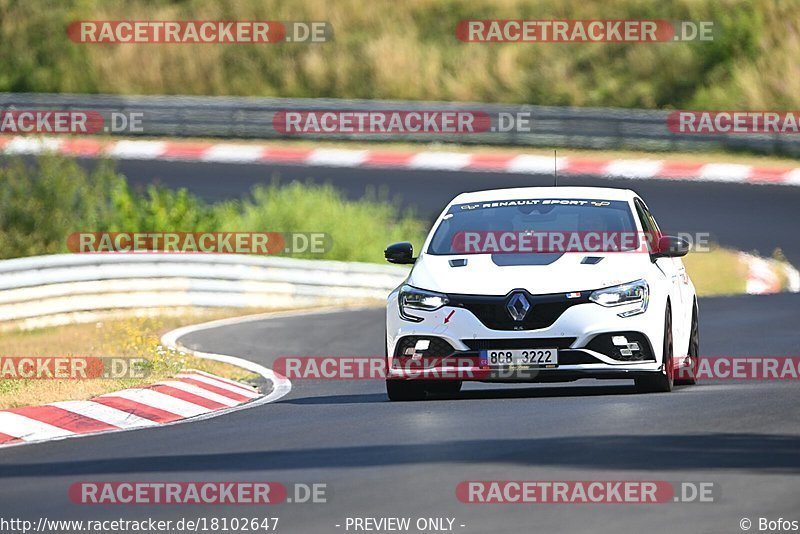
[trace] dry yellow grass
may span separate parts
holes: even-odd
[[[194,357],[184,353],[165,349],[160,344],[160,338],[165,332],[181,326],[227,318],[266,312],[275,313],[300,309],[275,307],[260,309],[194,309],[176,316],[137,317],[22,331],[7,331],[0,339],[0,357],[22,357],[41,356],[145,358],[143,378],[67,380],[48,379],[28,380],[12,380],[0,379],[0,409],[41,404],[66,400],[83,400],[122,389],[150,384],[168,378],[185,369],[197,369],[242,382],[255,381],[258,376],[246,370],[229,364]],[[354,299],[338,306],[344,309],[352,307],[377,306],[378,302],[366,299]]]
[[[238,367],[218,362],[196,358],[179,352],[164,350],[159,343],[160,334],[183,325],[243,314],[241,310],[197,311],[191,315],[179,317],[136,318],[5,333],[0,340],[0,356],[7,357],[38,356],[44,357],[61,356],[123,357],[147,359],[142,378],[67,380],[48,379],[30,380],[0,380],[0,409],[66,400],[83,400],[105,393],[148,384],[167,378],[184,369],[198,369],[236,380],[246,381],[255,379],[255,375]]]

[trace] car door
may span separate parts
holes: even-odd
[[[688,279],[682,261],[678,258],[659,258],[654,262],[664,274],[669,283],[672,308],[675,355],[680,357],[682,351],[677,348],[682,347],[688,342],[689,333],[686,327],[689,320],[686,315],[686,310],[691,307],[687,305]],[[645,232],[651,232],[655,236],[663,235],[655,219],[646,204],[640,199],[636,199],[637,212]],[[653,241],[653,246],[657,245],[657,236]]]

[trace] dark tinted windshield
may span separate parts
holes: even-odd
[[[428,250],[430,254],[444,255],[460,253],[464,250],[453,246],[457,236],[466,232],[572,232],[579,233],[592,232],[636,234],[636,227],[628,202],[624,201],[590,200],[584,199],[516,199],[478,203],[453,205],[435,231]]]

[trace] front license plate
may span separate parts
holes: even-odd
[[[500,350],[489,350],[481,351],[481,360],[485,361],[485,365],[492,367],[556,367],[558,364],[558,350],[554,348],[547,348],[545,349],[522,349]]]

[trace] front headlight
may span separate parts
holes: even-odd
[[[405,284],[401,289],[398,298],[401,317],[407,320],[418,322],[423,319],[409,314],[405,311],[409,309],[414,310],[433,311],[438,309],[447,304],[449,301],[446,295],[426,290],[419,289]]]
[[[638,307],[617,314],[621,317],[628,317],[646,312],[649,300],[649,286],[645,280],[637,280],[637,281],[599,290],[592,292],[589,298],[592,301],[606,307],[611,307],[639,303]]]

